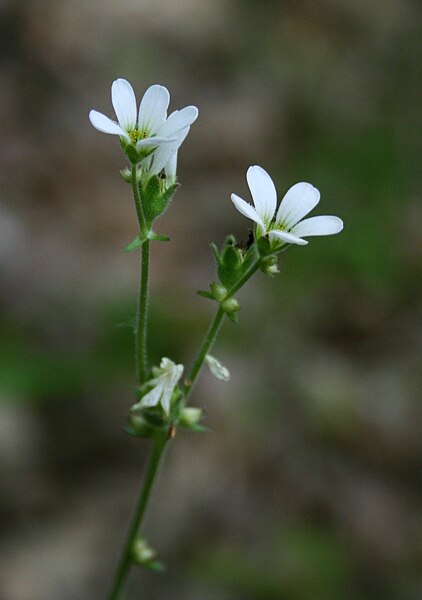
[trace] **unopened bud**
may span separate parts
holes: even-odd
[[[213,283],[212,283],[210,287],[213,298],[219,302],[223,301],[227,294],[227,289],[223,286],[222,285],[215,282]]]
[[[120,171],[120,174],[124,181],[128,183],[131,183],[132,177],[130,169],[126,167]]]
[[[240,305],[238,301],[234,298],[228,298],[221,303],[221,307],[226,314],[232,314],[236,312],[240,309]]]
[[[129,427],[133,434],[140,437],[150,437],[151,433],[152,433],[152,429],[151,425],[147,422],[141,414],[131,413],[129,415]]]
[[[132,555],[134,562],[140,565],[145,565],[153,561],[156,557],[156,553],[149,545],[144,538],[140,537],[141,538],[136,539],[133,545],[132,550]]]
[[[205,360],[212,374],[218,379],[225,381],[229,381],[230,377],[230,373],[228,369],[223,365],[222,365],[220,361],[213,356],[207,353]]]
[[[261,269],[264,273],[268,275],[273,276],[278,273],[279,273],[279,271],[277,263],[277,257],[273,255],[270,256],[262,259],[261,262]]]
[[[179,419],[180,426],[185,427],[191,427],[198,424],[203,415],[202,409],[194,407],[184,407],[181,412]]]

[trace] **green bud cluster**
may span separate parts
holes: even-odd
[[[252,244],[249,248],[244,248],[237,243],[233,235],[229,235],[225,240],[220,252],[216,244],[211,244],[216,264],[219,282],[214,282],[210,284],[210,291],[199,291],[198,294],[202,296],[219,302],[222,309],[233,322],[237,320],[237,313],[240,309],[240,305],[237,299],[233,297],[233,289],[248,271],[253,263],[259,258],[257,250],[256,244]]]

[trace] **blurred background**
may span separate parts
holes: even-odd
[[[179,176],[182,186],[156,231],[171,236],[172,243],[153,245],[151,352],[155,362],[167,355],[188,366],[215,310],[213,304],[195,295],[215,277],[209,242],[221,243],[228,232],[247,240],[249,223],[230,203],[231,191],[249,199],[244,173],[250,164],[260,164],[272,174],[281,196],[296,181],[310,181],[321,190],[323,200],[314,214],[337,214],[346,222],[343,234],[330,238],[311,238],[309,246],[292,248],[282,256],[281,273],[273,280],[259,273],[240,297],[242,308],[238,325],[227,322],[214,353],[232,371],[227,385],[204,371],[191,402],[205,409],[209,434],[178,433],[171,445],[150,509],[145,532],[168,566],[166,575],[133,571],[127,599],[222,600],[414,600],[421,598],[420,411],[422,324],[422,207],[420,201],[417,64],[420,58],[420,4],[415,0],[260,0],[13,1],[0,3],[0,169],[1,314],[0,319],[0,599],[5,600],[89,600],[105,597],[121,547],[149,445],[122,432],[135,387],[132,329],[140,254],[122,251],[138,232],[130,189],[118,175],[125,162],[117,139],[93,130],[86,115],[93,107],[111,116],[110,83],[119,76],[131,81],[139,98],[151,83],[165,84],[172,93],[171,110],[195,103],[201,113],[180,153]]]

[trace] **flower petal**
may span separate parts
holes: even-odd
[[[257,212],[265,224],[269,225],[275,213],[277,201],[277,193],[273,181],[267,172],[259,166],[250,166],[247,172],[247,182],[252,195],[253,201]]]
[[[130,83],[124,79],[118,79],[113,82],[111,92],[113,107],[120,126],[127,131],[130,131],[136,128],[137,111],[135,94]]]
[[[172,137],[181,130],[191,125],[198,117],[198,109],[194,106],[188,106],[179,111],[173,112],[157,131],[158,136]]]
[[[171,143],[161,145],[156,149],[152,157],[151,165],[149,170],[151,174],[156,174],[169,165],[170,171],[166,171],[166,175],[174,173],[175,174],[177,159],[177,151],[189,132],[190,127],[186,127],[177,133],[175,133],[173,138],[167,140]]]
[[[190,127],[186,127],[180,131],[177,135],[177,149],[170,157],[167,161],[164,166],[166,177],[175,179],[177,170],[177,162],[178,150],[185,139],[189,133]]]
[[[156,406],[160,402],[163,392],[164,385],[164,381],[159,381],[152,390],[151,390],[145,395],[141,399],[141,401],[134,407],[149,407]]]
[[[291,231],[291,233],[299,237],[331,235],[339,233],[343,228],[343,221],[339,218],[335,216],[316,216],[299,222]]]
[[[320,194],[318,190],[309,183],[303,182],[294,185],[287,191],[280,204],[276,218],[276,225],[281,226],[286,229],[290,229],[312,210],[318,203],[320,199]]]
[[[89,114],[89,119],[92,125],[98,130],[105,133],[110,134],[122,136],[129,140],[129,136],[119,125],[114,122],[107,116],[95,110],[91,110]]]
[[[224,366],[221,363],[218,359],[208,353],[205,357],[205,360],[211,372],[216,378],[226,382],[230,380],[230,373],[228,369]]]
[[[280,241],[285,243],[301,245],[305,245],[309,242],[289,233],[284,231],[275,230],[269,231],[269,237],[271,242],[276,241]]]
[[[170,140],[171,143],[162,144],[157,147],[152,156],[151,163],[149,170],[151,175],[158,174],[165,166],[169,162],[173,156],[177,151],[178,147],[177,140]]]
[[[257,212],[256,209],[239,197],[235,193],[231,194],[231,199],[233,203],[239,212],[245,216],[251,219],[255,222],[260,226],[264,235],[266,232],[266,228],[260,216]]]
[[[170,144],[175,142],[177,138],[167,138],[155,136],[153,136],[138,141],[136,144],[136,148],[139,149],[143,147],[153,147],[158,146],[162,144]]]
[[[151,85],[146,91],[141,101],[139,110],[138,127],[141,131],[147,131],[150,133],[156,133],[159,128],[166,119],[168,106],[170,101],[170,96],[168,90],[164,86],[158,85]]]

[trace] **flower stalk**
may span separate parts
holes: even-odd
[[[183,390],[186,400],[189,396],[193,386],[200,372],[206,357],[216,340],[226,313],[223,308],[224,303],[232,299],[234,294],[242,288],[258,269],[260,265],[259,259],[254,262],[244,274],[230,289],[221,303],[203,341],[199,351],[184,385]]]
[[[145,383],[148,371],[147,342],[148,310],[149,276],[150,240],[146,236],[146,221],[137,179],[137,165],[133,162],[131,170],[131,180],[134,199],[140,230],[140,236],[146,238],[142,243],[141,252],[141,274],[135,322],[135,345],[137,376],[139,384]]]
[[[150,240],[145,240],[142,246],[141,265],[141,273],[140,284],[135,323],[135,341],[136,355],[137,375],[139,384],[145,383],[148,373],[147,333],[148,327],[148,310],[149,288],[149,270],[150,248]]]
[[[110,594],[107,600],[118,600],[121,596],[131,567],[133,563],[132,553],[135,542],[140,530],[156,477],[157,477],[168,439],[167,435],[159,434],[154,439],[153,444],[143,483],[133,517],[129,529],[127,537],[115,575]]]

